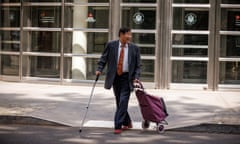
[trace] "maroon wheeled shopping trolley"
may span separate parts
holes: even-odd
[[[147,93],[144,90],[142,83],[139,80],[139,82],[135,84],[135,91],[140,107],[143,118],[144,119],[142,123],[142,128],[145,129],[149,128],[150,124],[150,122],[155,122],[157,127],[156,130],[160,133],[164,132],[164,125],[166,125],[168,124],[166,120],[165,119],[168,115],[166,108],[165,102],[164,102],[163,98],[154,96]]]

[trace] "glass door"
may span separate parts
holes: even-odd
[[[172,19],[173,23],[172,28],[172,41],[171,56],[170,58],[172,63],[171,68],[172,73],[171,76],[171,85],[179,83],[203,84],[207,84],[208,53],[208,49],[209,23],[209,9],[210,5],[208,0],[200,1],[195,5],[196,1],[192,3],[193,1],[175,0],[172,5],[173,9],[173,15]]]
[[[37,7],[34,3],[24,3],[23,9],[23,37],[24,35],[23,44],[23,63],[25,68],[23,70],[23,77],[54,78],[60,79],[60,63],[61,41],[61,33],[60,29],[61,25],[61,6],[58,5],[61,3],[46,3],[46,5],[39,3]]]
[[[16,0],[15,2],[14,0],[14,4],[11,4],[7,1],[2,1],[0,4],[0,76],[3,77],[16,77],[13,79],[19,79],[20,51],[20,2]]]
[[[157,19],[156,21],[157,8],[157,4],[156,0],[148,0],[150,1],[142,0],[123,0],[121,4],[121,26],[126,27],[128,27],[132,29],[132,40],[135,44],[139,46],[141,54],[142,64],[142,68],[141,79],[146,82],[154,82],[154,78],[155,58],[156,36],[156,27]]]
[[[240,31],[240,2],[231,0],[229,1],[223,0],[220,6],[221,6],[221,16],[220,37],[220,55],[219,62],[220,60],[219,69],[219,84],[222,85],[239,85],[240,83]]]

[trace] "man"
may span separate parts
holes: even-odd
[[[140,52],[138,47],[134,43],[130,43],[131,37],[131,30],[128,28],[121,28],[119,31],[119,40],[110,41],[106,45],[105,49],[102,54],[101,58],[99,59],[98,66],[96,73],[96,75],[100,75],[104,68],[107,63],[107,70],[105,84],[104,88],[109,89],[113,86],[113,91],[115,96],[117,108],[115,113],[114,124],[115,129],[114,132],[116,134],[120,134],[124,130],[132,128],[132,124],[131,119],[127,111],[128,107],[128,103],[131,91],[133,90],[133,83],[139,79],[141,67],[140,60]]]

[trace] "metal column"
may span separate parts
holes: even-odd
[[[168,89],[171,78],[171,71],[170,73],[171,67],[171,63],[170,59],[171,53],[171,42],[172,16],[172,0],[158,0],[157,17],[157,31],[156,52],[155,71],[155,87],[157,88],[164,89]]]
[[[120,27],[120,23],[121,5],[120,7],[121,0],[111,0],[110,3],[111,7],[110,5],[110,27],[109,29],[110,33],[110,37],[109,35],[110,40],[118,39],[118,31]]]

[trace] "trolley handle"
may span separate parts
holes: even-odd
[[[136,89],[139,89],[143,91],[144,91],[144,88],[142,83],[139,79],[134,85],[135,90]]]

